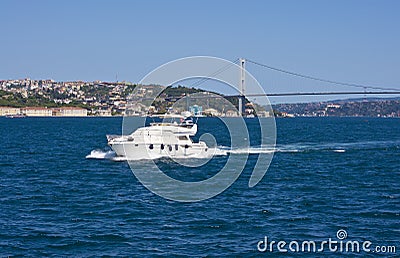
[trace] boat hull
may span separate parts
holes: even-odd
[[[110,146],[116,154],[117,156],[126,158],[128,160],[155,159],[163,157],[178,158],[206,158],[212,155],[207,146],[204,142],[194,143],[189,145],[169,144],[136,144],[132,142],[123,142],[117,143],[110,144]]]

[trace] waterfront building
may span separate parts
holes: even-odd
[[[21,113],[26,115],[27,116],[41,117],[43,116],[47,117],[48,116],[52,116],[52,109],[50,109],[46,107],[24,107],[26,108],[21,108]]]
[[[53,108],[52,111],[52,115],[55,116],[76,117],[83,117],[87,116],[87,112],[88,113],[86,109],[77,107],[62,107],[60,108]]]
[[[202,116],[203,114],[203,110],[202,106],[194,105],[192,106],[191,107],[190,105],[189,110],[193,116]]]
[[[8,107],[0,107],[0,116],[4,116],[11,115],[19,114],[20,112],[20,108]]]

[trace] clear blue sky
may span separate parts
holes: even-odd
[[[150,1],[40,1],[5,0],[0,2],[0,79],[32,78],[37,79],[50,78],[61,81],[76,80],[96,80],[113,81],[118,73],[118,80],[136,82],[157,66],[174,59],[196,55],[209,55],[232,60],[243,57],[280,68],[324,78],[348,82],[400,88],[399,70],[400,66],[400,1],[306,1]],[[333,89],[326,85],[314,85],[295,79],[280,83],[279,76],[249,63],[247,67],[264,86],[267,92],[283,92]],[[341,87],[337,90],[350,90],[351,88]]]

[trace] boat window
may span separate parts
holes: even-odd
[[[176,143],[175,148],[175,150],[178,151],[178,145]]]
[[[150,148],[151,150],[154,148],[153,144],[150,144],[149,146],[149,150]]]
[[[178,139],[181,140],[188,140],[187,137],[188,136],[179,136]]]
[[[170,153],[172,150],[172,146],[170,145],[168,146]]]
[[[160,148],[162,149],[160,150],[164,150],[164,144],[161,144]]]

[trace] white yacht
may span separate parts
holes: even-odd
[[[180,123],[174,122],[158,122],[150,123],[150,126],[141,127],[129,135],[116,136],[114,135],[107,135],[108,144],[118,156],[129,160],[150,159],[154,159],[162,157],[181,158],[205,158],[212,154],[207,146],[205,142],[194,143],[190,137],[195,135],[197,132],[197,124],[194,124],[192,120],[185,120],[183,116],[174,116],[174,118],[180,118]]]

